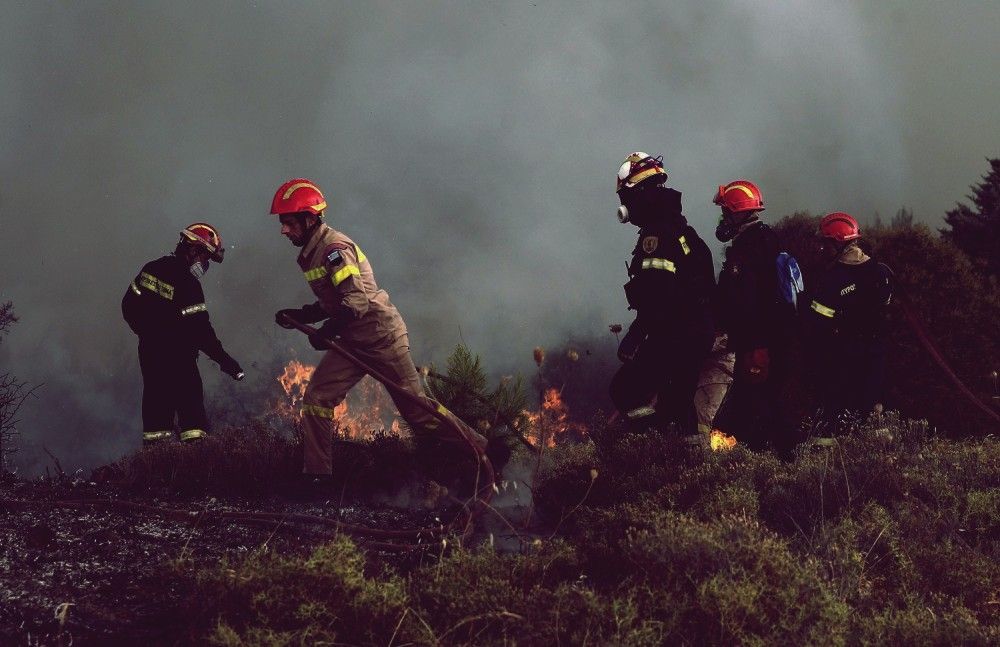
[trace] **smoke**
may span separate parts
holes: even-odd
[[[588,5],[540,0],[534,3],[25,3],[5,8],[0,50],[7,64],[0,68],[0,215],[0,298],[13,300],[21,320],[0,349],[0,361],[22,379],[46,385],[23,412],[24,470],[37,472],[43,443],[69,466],[97,464],[138,445],[140,385],[132,335],[120,320],[119,299],[141,264],[171,250],[181,227],[200,219],[218,226],[229,251],[203,280],[214,325],[228,350],[247,367],[312,353],[296,333],[273,330],[272,312],[312,300],[289,247],[267,212],[273,189],[290,176],[312,177],[328,194],[330,224],[358,240],[408,323],[416,361],[440,360],[463,339],[496,371],[528,370],[531,347],[604,331],[607,323],[628,320],[620,285],[635,231],[614,220],[613,175],[625,153],[638,149],[664,155],[671,185],[685,193],[685,211],[694,226],[710,239],[716,215],[709,198],[717,184],[745,175],[760,183],[773,216],[801,209],[890,214],[904,204],[933,223],[981,172],[982,160],[1000,147],[992,108],[1000,97],[994,77],[998,46],[985,25],[996,24],[997,7],[887,1],[874,7],[812,1],[774,3],[761,0]],[[221,391],[214,363],[201,360],[208,394]],[[250,371],[251,388],[275,377]]]

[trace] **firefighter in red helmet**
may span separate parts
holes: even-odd
[[[868,255],[859,245],[861,237],[860,228],[855,218],[843,212],[833,212],[821,218],[818,232],[823,256],[828,264],[826,271],[813,283],[808,300],[809,309],[805,311],[808,364],[825,420],[831,421],[846,411],[866,414],[882,403],[886,354],[885,341],[887,308],[892,298],[892,272],[888,267]]]
[[[619,345],[618,355],[623,364],[611,380],[610,396],[619,413],[632,428],[642,429],[651,426],[661,429],[673,427],[683,435],[694,435],[697,431],[694,398],[701,364],[712,346],[713,332],[710,307],[715,286],[714,270],[711,252],[682,214],[680,192],[663,186],[668,177],[660,158],[637,152],[629,154],[619,168],[616,190],[621,203],[617,219],[639,227],[638,240],[628,267],[629,280],[624,287],[629,308],[636,311],[636,317]]]
[[[722,210],[715,237],[721,242],[731,243],[724,250],[725,260],[720,273],[717,306],[717,325],[728,337],[728,347],[735,355],[733,381],[713,422],[713,426],[753,449],[771,448],[785,454],[792,446],[791,426],[784,418],[780,392],[786,372],[788,343],[793,334],[795,311],[779,294],[776,262],[781,248],[777,235],[759,216],[765,207],[760,188],[751,181],[739,179],[719,187],[713,201]]]
[[[211,324],[200,279],[209,268],[210,260],[221,264],[225,250],[217,230],[206,223],[194,223],[182,230],[174,252],[146,264],[127,288],[121,304],[124,319],[139,338],[138,353],[143,382],[142,411],[144,444],[157,443],[174,438],[175,418],[180,430],[180,439],[186,442],[198,440],[206,436],[208,425],[204,405],[202,384],[197,364],[198,352],[203,352],[220,365],[221,370],[236,380],[242,380],[244,373],[238,362],[225,351]]]
[[[311,342],[317,350],[327,350],[321,340],[336,338],[360,359],[413,394],[426,398],[410,353],[407,328],[399,312],[390,301],[388,293],[377,285],[370,260],[351,238],[327,225],[323,220],[327,203],[320,189],[311,180],[296,178],[283,183],[275,193],[270,212],[279,218],[282,234],[295,246],[301,248],[298,263],[316,300],[299,308],[280,310],[275,316],[276,323],[288,329],[284,316],[304,324],[324,322]],[[312,376],[303,397],[304,457],[303,472],[309,476],[322,478],[332,474],[333,411],[354,385],[364,377],[364,372],[336,352],[329,351],[324,354]],[[431,444],[456,440],[440,437],[443,430],[437,418],[407,400],[393,396],[395,404],[417,439]]]

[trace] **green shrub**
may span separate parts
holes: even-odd
[[[226,564],[199,573],[195,591],[189,599],[190,615],[205,626],[213,643],[225,645],[292,645],[330,643],[369,644],[387,644],[398,627],[412,635],[421,633],[415,619],[407,617],[408,598],[402,578],[390,576],[378,579],[367,579],[364,572],[365,558],[347,538],[341,538],[317,548],[308,558],[276,555],[268,552],[258,553],[237,564]]]
[[[888,607],[883,611],[872,616],[855,619],[854,640],[860,644],[885,644],[922,646],[941,645],[966,645],[971,646],[996,644],[1000,636],[995,626],[984,627],[964,608],[945,598],[937,597],[932,604],[916,596],[908,596],[900,607]]]
[[[669,640],[686,643],[763,644],[815,643],[842,644],[846,626],[848,607],[835,597],[816,560],[794,554],[786,542],[751,518],[727,515],[705,523],[687,515],[633,506],[622,511],[622,520],[629,528],[618,545],[619,561],[629,565],[621,588],[635,588],[644,592],[638,603],[647,616],[663,621]]]

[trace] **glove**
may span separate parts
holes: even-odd
[[[327,342],[337,336],[338,330],[338,326],[331,320],[327,320],[317,331],[309,336],[309,341],[312,347],[317,350],[324,351],[329,350]]]
[[[632,361],[638,352],[643,341],[645,341],[646,335],[638,331],[638,327],[633,324],[621,341],[618,350],[618,357],[620,361],[625,362]]]
[[[768,376],[770,360],[769,353],[767,348],[757,348],[744,354],[742,363],[745,369],[745,374],[748,380],[752,384],[760,384],[766,381]]]
[[[237,361],[230,357],[220,363],[220,369],[235,380],[239,381],[243,379],[245,375],[243,370]]]
[[[284,319],[287,317],[299,323],[305,323],[304,319],[305,319],[303,308],[280,309],[275,315],[275,323],[286,329],[291,329],[295,327]]]

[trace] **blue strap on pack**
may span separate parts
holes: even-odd
[[[804,282],[801,270],[795,258],[787,252],[780,252],[776,258],[776,266],[778,286],[778,292],[785,302],[797,309],[798,295],[804,291]]]

